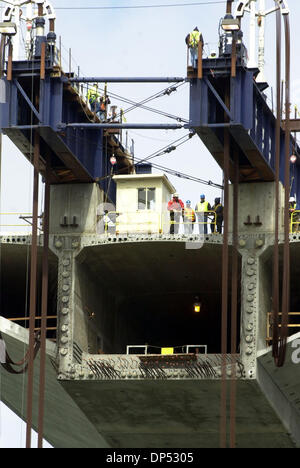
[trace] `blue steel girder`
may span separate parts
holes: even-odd
[[[10,82],[4,77],[1,81],[2,101],[0,105],[0,124],[2,132],[8,136],[28,159],[32,161],[32,151],[33,131],[39,131],[41,138],[41,152],[40,163],[41,173],[44,172],[46,152],[51,155],[52,177],[52,183],[67,182],[90,182],[103,180],[110,175],[109,159],[113,153],[117,159],[117,169],[122,169],[125,173],[131,170],[130,162],[123,147],[113,134],[105,136],[103,129],[88,128],[68,128],[67,124],[97,122],[97,119],[76,91],[66,79],[65,75],[57,72],[50,63],[46,62],[46,72],[44,81],[40,79],[40,71],[41,65],[39,59],[32,62],[23,61],[13,62],[13,78]],[[110,199],[114,199],[114,184],[110,184]]]
[[[266,96],[261,92],[254,79],[259,70],[247,69],[240,63],[237,64],[236,78],[231,78],[231,59],[225,58],[203,59],[203,79],[191,78],[190,83],[190,125],[197,133],[221,167],[223,167],[224,149],[224,128],[228,128],[231,136],[231,153],[235,150],[239,153],[240,173],[240,181],[271,181],[275,179],[274,169],[275,165],[275,131],[276,119],[266,100]],[[281,134],[281,158],[280,179],[284,184],[284,130]],[[299,149],[293,137],[291,137],[291,149],[299,155]],[[233,181],[233,162],[230,166],[230,177]]]

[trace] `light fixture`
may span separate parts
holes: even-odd
[[[200,313],[202,304],[201,303],[199,300],[199,299],[198,295],[195,299],[194,306],[194,312],[196,313]]]
[[[297,157],[294,153],[292,156],[291,154],[290,161],[292,164],[295,164],[297,160]]]
[[[230,14],[226,14],[222,21],[221,25],[223,30],[227,32],[239,31],[240,29],[240,23],[239,19],[235,18]]]
[[[17,31],[17,27],[15,23],[11,22],[1,22],[0,25],[0,33],[8,36],[12,36],[16,35]]]

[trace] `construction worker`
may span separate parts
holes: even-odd
[[[213,233],[217,233],[215,232],[222,234],[223,214],[223,207],[221,203],[221,199],[220,198],[216,198],[212,210],[214,212],[214,216],[211,223],[211,232]]]
[[[297,206],[296,200],[295,197],[290,197],[289,202],[289,211],[290,215],[292,232],[294,232],[298,230],[298,228],[299,224],[296,225],[295,222],[298,221],[298,213],[295,213]]]
[[[190,56],[191,66],[195,69],[197,68],[198,54],[198,47],[201,40],[203,45],[203,39],[202,35],[199,31],[198,27],[195,27],[193,31],[189,34],[187,36],[185,40],[190,52]]]
[[[199,226],[199,234],[207,234],[207,224],[208,214],[211,210],[211,207],[209,203],[205,200],[205,196],[203,193],[200,197],[200,202],[198,202],[195,208],[197,215]]]
[[[115,234],[116,232],[116,218],[117,214],[115,213],[109,213],[109,211],[105,209],[103,218],[104,228],[104,232],[106,235],[111,234]]]
[[[112,103],[107,95],[105,96],[101,96],[100,101],[100,109],[98,115],[99,118],[101,122],[107,120],[107,106]]]
[[[92,88],[90,88],[88,89],[87,98],[89,102],[91,107],[91,111],[96,113],[100,111],[100,104],[99,102],[100,94],[98,91],[98,85],[99,84],[95,83]]]
[[[186,205],[184,211],[184,231],[186,235],[189,235],[193,233],[194,225],[196,218],[194,210],[191,207],[191,202],[189,199],[187,202],[186,200]]]
[[[178,234],[180,222],[180,216],[184,217],[184,205],[182,201],[179,197],[178,193],[174,193],[171,200],[168,203],[167,209],[170,213],[170,234]]]

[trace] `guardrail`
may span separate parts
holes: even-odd
[[[182,212],[174,212],[171,216],[169,211],[165,211],[161,212],[153,210],[136,210],[138,211],[124,212],[110,211],[99,216],[98,223],[98,233],[106,235],[133,234],[159,234],[166,233],[177,234],[181,229],[186,235],[197,234],[197,229],[199,234],[207,234],[208,229],[208,225],[210,225],[211,232],[215,233],[217,226],[216,213],[212,211],[204,212],[195,212],[195,222],[187,216],[182,216]]]
[[[0,233],[3,227],[4,228],[26,228],[31,229],[32,224],[31,219],[32,221],[32,213],[7,212],[9,213],[0,213]],[[41,215],[37,218],[40,219],[40,225],[38,228],[41,232],[42,230],[42,223],[43,215]],[[5,219],[12,219],[12,222],[5,222]],[[22,220],[22,222],[18,222],[15,220]]]
[[[27,317],[19,317],[15,318],[8,318],[6,319],[12,322],[19,322],[18,325],[22,324],[22,322],[29,322],[31,318]],[[47,326],[46,329],[47,336],[45,337],[51,341],[56,341],[56,338],[53,338],[49,336],[49,332],[57,332],[57,325],[55,326]],[[55,320],[57,323],[57,316],[47,316],[47,323],[48,321],[49,320]],[[36,331],[40,331],[41,327],[36,324],[34,330]],[[37,321],[41,321],[43,317],[35,317],[35,322]]]
[[[169,347],[167,348],[154,346],[147,344],[143,345],[127,345],[126,350],[126,355],[134,354],[135,355],[156,355],[160,354],[162,355],[185,354],[208,354],[208,349],[207,345],[186,345],[174,347]],[[137,353],[135,352],[130,352],[135,350],[140,350],[142,351]],[[204,350],[201,353],[200,350]]]
[[[292,212],[290,218],[290,232],[292,233],[296,232],[300,232],[300,210],[296,210]]]
[[[268,346],[270,345],[273,339],[271,335],[272,335],[273,324],[272,319],[272,314],[273,313],[269,312],[267,318],[267,336],[266,341]],[[300,323],[293,323],[289,323],[288,326],[289,329],[299,329],[300,332]],[[289,318],[292,317],[299,317],[299,322],[300,322],[300,312],[288,312]],[[279,313],[279,317],[282,317],[282,313]],[[279,324],[279,328],[281,328],[281,324]]]

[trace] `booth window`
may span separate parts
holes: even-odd
[[[154,210],[155,208],[156,194],[156,189],[154,188],[140,188],[142,189],[138,189],[138,210]]]

